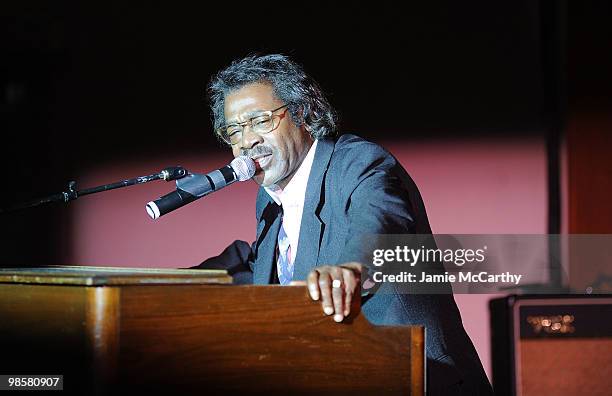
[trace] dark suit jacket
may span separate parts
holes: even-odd
[[[379,146],[356,136],[346,134],[335,140],[322,138],[318,143],[307,187],[299,237],[299,246],[294,265],[294,280],[305,280],[308,273],[315,267],[321,265],[336,265],[351,261],[367,262],[364,257],[363,238],[370,234],[403,234],[410,233],[427,234],[431,233],[424,206],[416,185],[393,156]],[[380,290],[364,299],[362,311],[369,321],[378,325],[419,324],[426,326],[426,347],[428,363],[428,394],[491,394],[491,389],[474,348],[463,328],[458,310],[451,294],[424,295],[403,293],[392,284],[384,284],[385,290]],[[256,202],[257,230],[256,242],[250,248],[246,243],[237,241],[220,256],[206,261],[199,268],[227,268],[240,282],[248,282],[250,269],[254,285],[274,283],[276,242],[280,224],[281,209],[261,187]]]

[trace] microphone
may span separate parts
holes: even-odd
[[[254,161],[250,158],[246,156],[238,156],[230,164],[205,175],[201,174],[188,174],[184,177],[176,180],[177,190],[161,197],[154,201],[147,203],[146,210],[149,216],[154,220],[170,212],[213,192],[218,190],[237,181],[245,181],[253,177],[256,169]]]

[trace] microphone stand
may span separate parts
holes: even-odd
[[[71,180],[68,184],[68,189],[60,193],[14,205],[6,209],[0,209],[0,214],[9,213],[49,203],[60,202],[67,202],[75,200],[82,196],[96,193],[125,187],[145,183],[156,180],[161,180],[170,181],[183,178],[189,174],[187,170],[180,166],[175,166],[166,168],[156,174],[128,179],[117,182],[80,190],[76,190],[76,182]]]

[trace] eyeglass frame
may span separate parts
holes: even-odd
[[[272,121],[275,116],[280,117],[281,121],[286,115],[288,108],[289,104],[285,104],[275,109],[264,111],[255,116],[251,117],[247,120],[243,122],[236,122],[224,125],[215,129],[215,131],[220,138],[226,143],[231,146],[238,144],[238,142],[232,144],[228,137],[228,141],[221,132],[231,126],[241,126],[242,128],[241,134],[244,134],[244,129],[248,126],[253,130],[253,125],[252,123],[254,119],[264,116],[268,115]],[[263,133],[253,132],[260,136],[267,134],[271,132],[275,129],[274,124],[269,131]],[[281,114],[277,115],[273,114],[277,111],[284,108],[287,108],[287,110]]]

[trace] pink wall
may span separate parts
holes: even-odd
[[[544,139],[537,138],[481,139],[474,140],[441,140],[412,143],[383,143],[400,161],[412,176],[420,189],[435,233],[546,233],[547,211],[546,156]],[[185,267],[195,265],[209,256],[218,254],[226,245],[236,239],[251,241],[255,233],[254,205],[256,186],[250,182],[240,183],[195,202],[156,221],[149,219],[144,208],[147,202],[172,190],[173,186],[164,182],[157,182],[82,198],[70,204],[73,212],[72,250],[67,260],[70,264],[105,266],[160,267]],[[204,172],[226,164],[231,160],[229,153],[202,158],[196,155],[178,154],[172,157],[105,166],[80,175],[77,179],[82,188],[151,173],[170,165],[180,164],[193,172]],[[466,329],[473,341],[489,376],[491,369],[489,335],[488,301],[491,295],[455,295]]]
[[[69,262],[80,265],[172,268],[193,266],[210,256],[217,254],[235,239],[250,240],[254,238],[255,216],[255,197],[257,186],[251,182],[238,183],[224,190],[192,203],[155,221],[151,220],[145,210],[146,203],[173,190],[175,182],[156,182],[107,192],[82,198],[74,202],[73,247]],[[203,173],[227,164],[233,158],[228,154],[221,153],[217,155],[207,155],[205,159],[194,156],[178,156],[135,163],[124,162],[115,166],[103,166],[79,177],[80,186],[92,186],[155,172],[169,165],[182,165],[190,171]]]

